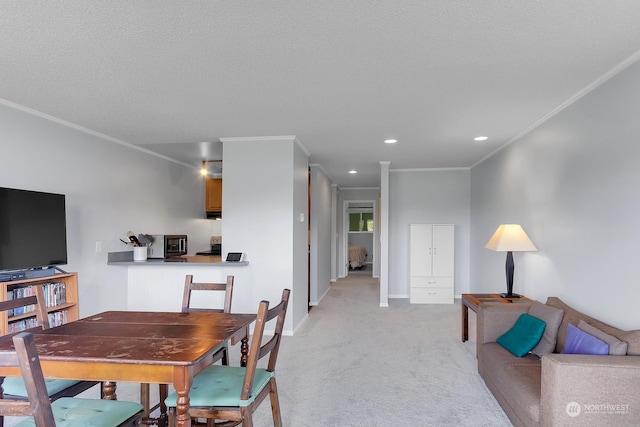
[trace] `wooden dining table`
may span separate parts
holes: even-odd
[[[234,314],[207,312],[178,313],[163,312],[108,311],[49,329],[32,331],[45,377],[50,378],[106,381],[103,398],[116,398],[116,381],[173,384],[178,397],[177,404],[177,427],[191,426],[188,395],[194,376],[211,364],[214,353],[227,341],[246,339],[249,326],[256,318],[256,314]],[[20,376],[19,367],[0,367],[0,376]],[[13,349],[12,340],[2,340],[0,344],[0,351]],[[246,340],[243,346],[246,351]]]

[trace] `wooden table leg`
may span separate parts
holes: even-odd
[[[174,370],[174,379],[173,384],[176,394],[178,395],[176,403],[176,423],[172,424],[170,419],[169,425],[174,425],[177,427],[191,427],[191,418],[189,414],[190,401],[189,396],[189,391],[193,381],[193,378],[190,374],[188,369],[177,367]]]
[[[148,418],[150,414],[150,383],[140,383],[140,402],[143,407],[143,418]]]
[[[461,305],[462,309],[462,323],[461,327],[462,335],[462,342],[464,342],[468,340],[468,308],[464,303]]]
[[[188,390],[179,390],[181,391],[176,390],[177,395],[178,394],[176,410],[176,427],[191,427],[191,419],[188,412],[189,410],[189,401]]]
[[[103,394],[102,398],[106,400],[117,400],[117,396],[116,391],[117,386],[116,382],[106,381],[105,380],[102,384],[102,394]]]

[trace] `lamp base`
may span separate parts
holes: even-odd
[[[513,293],[509,294],[510,293],[501,293],[500,296],[502,298],[521,298],[521,295]]]

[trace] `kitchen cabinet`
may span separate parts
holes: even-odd
[[[205,208],[206,212],[209,213],[218,212],[219,214],[222,210],[222,178],[210,178],[206,180]]]
[[[19,280],[7,282],[0,282],[0,299],[4,301],[14,298],[33,295],[31,287],[36,286],[42,286],[44,295],[46,308],[49,315],[49,321],[51,328],[68,322],[77,320],[79,316],[77,273],[64,273],[42,278]],[[0,336],[15,332],[36,326],[36,319],[34,311],[11,313],[4,311],[0,313]]]
[[[452,304],[454,300],[454,224],[410,224],[410,272],[409,276],[410,296],[410,303]]]

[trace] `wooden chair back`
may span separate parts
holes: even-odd
[[[281,302],[273,308],[269,309],[269,301],[262,301],[260,303],[250,346],[241,398],[243,400],[247,400],[250,396],[257,367],[258,361],[268,355],[267,371],[273,372],[275,369],[288,303],[290,293],[290,289],[283,289]],[[274,333],[272,337],[263,343],[265,324],[277,317]]]
[[[50,325],[46,308],[44,302],[44,294],[41,286],[32,286],[31,288],[35,294],[30,296],[3,301],[0,301],[0,312],[12,310],[25,307],[25,312],[30,311],[35,311],[35,315],[37,320],[38,326],[44,329],[48,329]],[[32,306],[34,310],[30,310]]]
[[[26,312],[35,312],[35,316],[37,320],[37,326],[23,330],[20,332],[31,331],[37,328],[49,329],[50,325],[43,291],[42,286],[32,286],[34,295],[4,301],[0,301],[0,312],[12,310],[24,307]],[[50,395],[49,396],[45,385],[45,395],[48,395],[48,400],[54,401],[60,398],[75,396],[99,383],[96,381],[79,381],[57,392]],[[26,401],[31,396],[10,395],[11,389],[7,395],[0,382],[0,399],[19,400]],[[4,426],[4,414],[0,411],[0,427]],[[15,332],[0,338],[0,340],[10,339]],[[29,388],[26,377],[24,379],[27,391]]]
[[[193,282],[193,275],[186,275],[182,306],[182,312],[209,311],[214,311],[227,313],[231,313],[232,296],[233,292],[234,276],[229,275],[227,278],[226,283],[199,283]],[[218,291],[224,292],[224,305],[222,309],[200,308],[190,308],[191,298],[191,294],[193,290]]]
[[[186,275],[182,303],[181,312],[185,313],[190,312],[207,311],[231,313],[232,298],[234,281],[234,276],[228,274],[226,283],[202,283],[193,282],[193,275]],[[223,308],[196,308],[190,307],[192,291],[213,291],[224,292],[224,303]],[[159,404],[152,407],[149,402],[150,397],[149,384],[142,383],[141,386],[141,400],[145,408],[145,412],[150,412],[159,407],[161,414],[166,414],[167,410],[164,401],[168,394],[168,384],[159,384]],[[229,365],[229,351],[227,346],[225,345],[212,356],[213,363],[221,360],[223,365]]]
[[[243,380],[240,390],[236,390],[237,382],[232,380],[230,384],[225,384],[224,379],[227,374],[225,370],[237,370],[242,368],[219,366],[213,366],[207,369],[196,377],[195,382],[201,379],[207,383],[215,383],[220,386],[221,394],[230,393],[236,396],[240,395],[240,400],[249,404],[236,406],[218,406],[218,402],[216,397],[201,406],[190,406],[189,413],[192,418],[207,418],[207,426],[226,427],[236,426],[240,423],[244,426],[253,426],[253,413],[265,398],[269,395],[274,426],[282,427],[282,422],[275,375],[271,375],[268,381],[258,390],[256,396],[251,396],[254,380],[258,370],[257,366],[259,360],[269,355],[266,370],[273,373],[275,369],[290,293],[290,289],[284,289],[282,295],[281,302],[269,310],[269,301],[261,301],[259,306]],[[197,395],[196,400],[203,402],[207,402],[209,390],[205,387],[195,390],[191,389],[191,395]],[[266,323],[276,318],[274,333],[271,338],[263,342]],[[169,426],[174,427],[176,423],[175,407],[172,405],[169,412]],[[223,397],[226,404],[227,398]]]
[[[9,415],[16,416],[33,416],[37,427],[46,427],[55,426],[54,416],[47,392],[43,374],[32,334],[28,332],[21,332],[12,337],[16,352],[0,352],[0,365],[5,366],[19,366],[28,394],[29,400],[17,399],[0,399],[0,413],[5,416]]]

